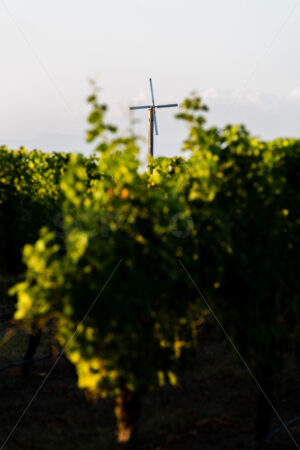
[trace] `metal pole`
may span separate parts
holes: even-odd
[[[153,156],[153,143],[154,139],[153,126],[153,109],[152,107],[148,109],[148,161],[150,164],[150,161]]]

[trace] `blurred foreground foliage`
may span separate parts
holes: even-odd
[[[34,322],[41,328],[50,320],[55,323],[57,338],[77,370],[79,387],[87,390],[91,396],[115,396],[120,441],[128,441],[138,412],[138,397],[140,393],[168,383],[176,384],[179,371],[192,361],[196,346],[197,328],[207,313],[207,306],[201,297],[203,293],[210,306],[263,386],[267,389],[274,375],[281,370],[285,354],[292,349],[298,323],[300,306],[298,280],[300,221],[300,141],[295,139],[278,139],[269,143],[251,136],[244,126],[206,127],[204,113],[208,109],[197,96],[184,100],[177,118],[187,123],[189,131],[182,150],[189,150],[190,157],[159,158],[151,160],[149,172],[141,171],[138,156],[138,145],[136,137],[118,137],[116,127],[105,123],[105,108],[94,95],[89,98],[91,109],[87,139],[95,144],[96,153],[90,158],[72,154],[45,154],[41,152],[10,152],[1,147],[1,236],[10,233],[7,209],[13,216],[12,225],[17,228],[16,241],[1,240],[4,267],[9,259],[6,244],[17,255],[24,243],[23,259],[26,269],[25,279],[10,291],[18,297],[15,319],[25,326]],[[61,220],[59,233],[53,226],[43,226],[34,244],[37,230],[59,211]]]

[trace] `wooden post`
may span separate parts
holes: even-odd
[[[153,156],[153,145],[154,137],[153,130],[154,132],[153,121],[153,109],[152,107],[148,109],[148,163],[150,163],[151,159]]]

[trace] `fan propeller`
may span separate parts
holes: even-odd
[[[150,83],[150,88],[152,101],[152,105],[142,106],[138,106],[130,107],[130,110],[143,109],[148,109],[149,111],[149,118],[151,118],[149,124],[148,137],[148,141],[149,155],[153,157],[153,124],[154,122],[155,133],[156,135],[160,134],[158,132],[158,128],[156,114],[156,108],[178,107],[178,104],[171,104],[155,105],[154,95],[153,88],[152,80],[151,78],[149,79]]]

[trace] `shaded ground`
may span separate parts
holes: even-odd
[[[212,324],[208,324],[200,334],[199,353],[194,370],[186,374],[178,387],[164,389],[147,395],[143,400],[143,408],[138,431],[138,450],[183,450],[250,449],[253,444],[253,428],[257,388],[244,369],[237,364],[225,342],[221,343],[217,340],[215,330]],[[4,447],[1,447],[53,364],[53,360],[49,359],[38,362],[34,365],[27,380],[21,378],[19,366],[0,371],[0,412],[1,416],[0,437],[0,449],[15,450],[20,449],[43,450],[64,449],[91,450],[95,449],[110,450],[116,449],[115,438],[115,424],[113,414],[113,403],[109,400],[102,400],[92,404],[76,386],[76,375],[71,365],[66,360],[61,359],[44,386],[33,401],[28,410]],[[287,360],[287,368],[282,377],[278,379],[275,405],[282,418],[287,421],[300,414],[300,374],[293,359]],[[1,348],[0,367],[10,361],[21,359],[25,351],[28,339],[25,333],[20,332]],[[282,431],[268,441],[264,448],[270,450],[291,450],[296,448],[286,432]],[[9,326],[9,315],[0,309],[0,336]],[[45,335],[36,356],[49,352],[49,337]],[[289,428],[300,444],[300,420]],[[274,414],[272,425],[272,429],[280,425]]]

